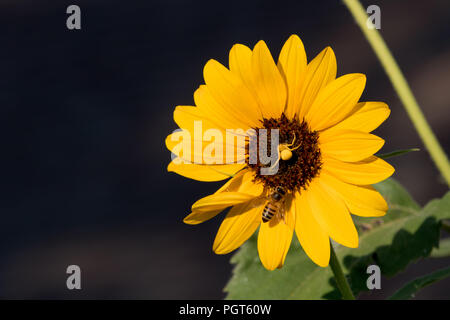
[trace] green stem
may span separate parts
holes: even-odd
[[[330,242],[331,255],[330,258],[330,266],[333,272],[337,285],[337,286],[341,293],[344,300],[355,300],[355,298],[351,289],[342,270],[340,263],[335,253],[332,243]]]
[[[414,126],[440,172],[450,187],[450,163],[445,153],[424,116],[405,78],[383,39],[377,29],[369,29],[366,24],[369,20],[365,10],[358,0],[342,0],[350,11],[359,26],[372,47],[385,70],[406,110]]]

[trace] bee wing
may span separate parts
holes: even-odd
[[[286,208],[287,203],[284,199],[278,210],[276,217],[273,218],[276,218],[278,221],[278,223],[283,223],[288,227],[290,228],[293,233],[295,227],[293,222],[288,220],[294,218],[287,215],[287,212]]]
[[[285,205],[284,200],[280,205],[278,209],[275,217],[273,218],[277,219],[278,222],[285,223],[287,226],[286,215]]]
[[[260,196],[250,201],[250,204],[252,208],[254,208],[259,207],[265,205],[268,200],[268,197],[266,196]]]

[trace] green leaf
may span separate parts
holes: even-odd
[[[376,155],[376,156],[380,158],[385,159],[402,155],[407,153],[416,151],[420,151],[420,149],[418,148],[412,148],[410,149],[406,149],[398,150],[388,153]]]
[[[405,300],[410,299],[414,297],[416,293],[426,286],[446,278],[450,276],[450,267],[449,267],[434,272],[425,276],[416,279],[412,281],[407,284],[402,288],[393,294],[388,300]]]
[[[367,290],[366,283],[368,275],[366,271],[368,265],[373,264],[380,266],[382,274],[391,276],[402,270],[410,263],[420,258],[429,256],[433,247],[438,247],[440,220],[450,218],[450,192],[442,199],[432,201],[425,207],[421,209],[408,193],[399,183],[391,178],[375,186],[383,194],[389,205],[389,210],[385,217],[379,218],[363,218],[355,217],[355,221],[358,225],[362,221],[369,226],[360,229],[360,244],[358,248],[354,249],[336,245],[335,250],[355,294]],[[263,268],[258,257],[255,235],[242,246],[240,250],[232,257],[231,261],[235,266],[232,277],[225,288],[228,293],[227,299],[340,299],[340,294],[336,287],[330,268],[322,268],[314,264],[307,256],[301,248],[295,235],[283,268],[273,271],[268,271]]]
[[[434,258],[438,258],[449,257],[450,255],[450,238],[447,238],[440,241],[439,246],[438,248],[434,248],[431,253],[430,256],[430,257]]]

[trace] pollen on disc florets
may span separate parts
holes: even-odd
[[[318,175],[322,166],[321,155],[318,140],[318,132],[310,130],[306,122],[297,120],[295,115],[293,119],[288,119],[283,112],[280,118],[276,119],[272,118],[268,119],[264,118],[262,121],[262,127],[255,129],[258,138],[260,129],[267,129],[267,147],[269,154],[271,149],[271,136],[270,129],[279,129],[279,144],[290,144],[294,141],[295,146],[292,146],[292,157],[288,160],[279,159],[279,168],[275,175],[265,175],[261,174],[261,167],[270,167],[271,164],[264,165],[260,161],[258,155],[256,164],[250,164],[247,159],[248,166],[255,171],[255,182],[263,183],[265,187],[273,190],[278,186],[282,186],[289,192],[299,191],[306,188],[312,179]]]

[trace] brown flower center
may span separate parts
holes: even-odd
[[[270,155],[271,145],[271,129],[279,129],[279,136],[278,155],[274,156],[275,159],[279,159],[278,166],[278,171],[274,174],[270,175],[261,174],[261,168],[266,168],[271,167],[274,163],[265,164],[261,163],[259,153],[255,164],[251,164],[248,158],[246,163],[255,173],[255,182],[263,183],[265,187],[273,190],[278,186],[282,186],[289,192],[299,191],[303,188],[306,189],[312,179],[319,174],[322,164],[321,159],[321,155],[318,143],[318,133],[309,129],[307,124],[304,120],[300,122],[294,118],[293,120],[288,119],[283,112],[280,118],[276,119],[272,118],[269,119],[263,118],[261,128],[255,128],[256,133],[258,138],[261,129],[267,129],[267,144],[268,156]],[[286,157],[281,157],[283,148],[285,150],[283,154]]]

